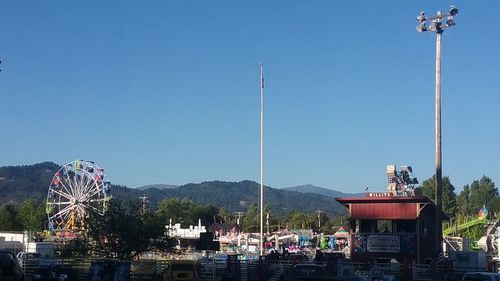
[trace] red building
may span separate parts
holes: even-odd
[[[381,261],[387,261],[393,259],[406,263],[414,261],[418,263],[425,263],[431,261],[436,255],[438,251],[434,246],[436,242],[435,220],[436,205],[425,196],[394,196],[394,192],[380,192],[376,193],[367,193],[365,197],[351,198],[335,198],[347,208],[350,227],[351,260],[367,262],[376,260]],[[444,213],[442,219],[448,219]]]

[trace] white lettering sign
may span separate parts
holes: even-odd
[[[400,251],[400,240],[399,236],[391,235],[369,235],[367,239],[367,251],[370,252],[384,252],[399,253]]]
[[[372,197],[393,197],[393,193],[391,192],[371,192],[367,194],[369,195],[367,196]]]

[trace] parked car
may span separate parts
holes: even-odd
[[[9,280],[20,281],[24,280],[24,278],[22,270],[17,260],[14,255],[10,252],[6,251],[0,251],[0,280]]]
[[[482,272],[470,272],[468,273],[467,273],[463,276],[462,281],[500,281],[500,273]]]

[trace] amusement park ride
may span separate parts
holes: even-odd
[[[478,251],[482,251],[493,258],[491,259],[498,261],[500,260],[500,223],[497,219],[489,218],[489,211],[483,206],[478,213],[477,217],[460,222],[459,220],[453,224],[449,225],[443,229],[444,245],[445,252],[469,250]]]
[[[46,204],[46,212],[48,216],[48,225],[49,231],[62,232],[70,232],[84,229],[84,221],[90,210],[103,216],[111,196],[111,184],[106,179],[103,169],[96,165],[93,161],[76,160],[62,166],[55,174],[48,189]]]
[[[393,194],[393,196],[412,196],[419,195],[417,190],[417,194],[415,194],[415,185],[419,183],[416,177],[414,177],[412,167],[408,165],[401,166],[399,173],[396,169],[396,165],[388,165],[386,171],[388,179],[388,192]]]

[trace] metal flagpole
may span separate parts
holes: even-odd
[[[260,130],[260,248],[260,256],[263,256],[263,249],[264,245],[263,234],[263,211],[264,197],[263,190],[264,192],[263,183],[263,138],[264,116],[264,101],[263,97],[264,93],[264,84],[263,67],[263,63],[260,63],[260,110],[260,119],[261,123]]]

